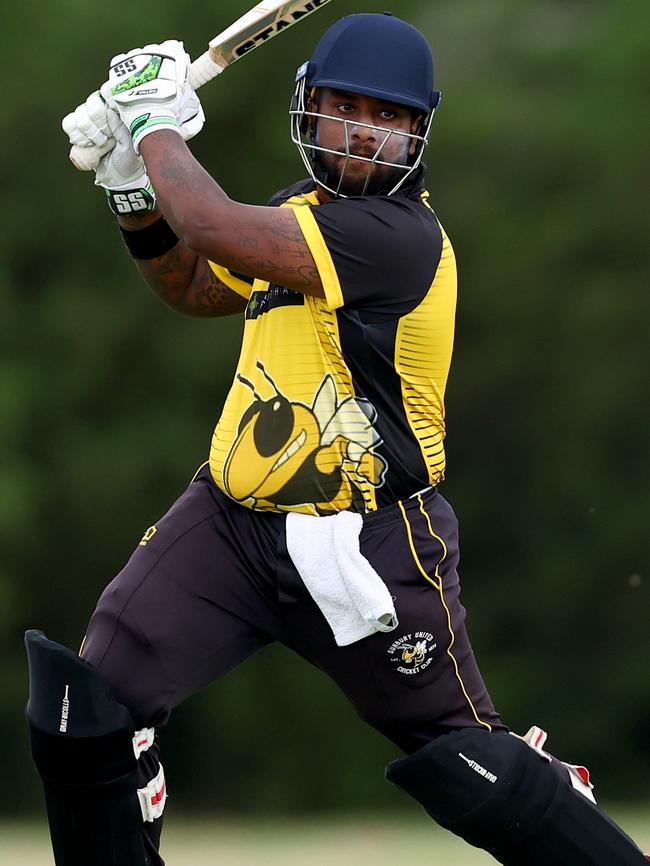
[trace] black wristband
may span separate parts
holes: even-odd
[[[164,218],[164,216],[143,229],[134,231],[120,228],[124,242],[134,259],[147,260],[159,257],[167,253],[178,243],[179,239]]]

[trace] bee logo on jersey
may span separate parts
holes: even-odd
[[[333,377],[327,373],[318,388],[311,405],[289,399],[281,392],[261,362],[257,361],[257,368],[273,393],[265,400],[252,382],[239,374],[237,380],[252,392],[254,399],[241,417],[236,438],[225,460],[224,480],[228,495],[250,507],[288,509],[304,505],[311,506],[315,514],[323,515],[354,507],[364,511],[362,489],[364,484],[379,488],[383,483],[387,466],[376,450],[382,441],[373,425],[377,416],[373,405],[364,398],[347,397],[340,402]]]

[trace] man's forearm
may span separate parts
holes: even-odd
[[[133,259],[145,281],[159,298],[174,309],[178,309],[183,300],[193,277],[198,255],[189,249],[179,241],[171,250],[158,257],[150,259]],[[134,215],[118,216],[118,222],[121,228],[129,232],[139,232],[162,218],[161,212],[156,209],[150,213]]]
[[[205,260],[179,240],[169,251],[155,258],[134,260],[144,280],[158,297],[175,311],[194,316],[204,317],[229,315],[243,310],[246,302],[221,282],[214,274]],[[150,213],[117,217],[120,227],[127,232],[139,232],[162,218],[162,214],[157,209]]]
[[[232,200],[192,155],[182,138],[172,130],[155,131],[142,140],[141,148],[148,174],[156,190],[159,206],[169,223],[189,248],[231,270],[316,297],[325,298],[321,276],[293,209],[246,205]]]

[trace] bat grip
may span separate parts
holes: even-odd
[[[114,148],[115,140],[111,137],[102,147],[94,146],[83,146],[75,145],[70,149],[69,159],[76,168],[81,171],[91,171],[96,169],[100,159]],[[189,70],[189,81],[194,91],[223,72],[224,68],[212,60],[208,50],[191,63]]]
[[[196,90],[208,82],[216,77],[224,71],[224,67],[214,62],[211,57],[209,51],[206,51],[192,62],[189,69],[189,81],[193,89]]]

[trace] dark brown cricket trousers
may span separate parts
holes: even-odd
[[[465,628],[465,611],[459,600],[457,521],[450,505],[433,489],[365,516],[360,539],[361,550],[382,577],[394,598],[400,626],[392,633],[378,633],[345,647],[337,647],[329,626],[303,584],[286,551],[285,515],[250,510],[230,500],[216,488],[207,469],[202,470],[165,516],[147,534],[126,565],[105,590],[91,619],[82,654],[111,685],[118,699],[129,708],[139,727],[164,724],[171,710],[185,698],[227,673],[259,648],[278,640],[332,677],[364,720],[409,754],[448,730],[471,726],[504,730],[481,678]],[[154,776],[157,756],[154,750],[142,762],[143,784]],[[160,862],[153,851],[156,841],[152,832],[151,863]]]

